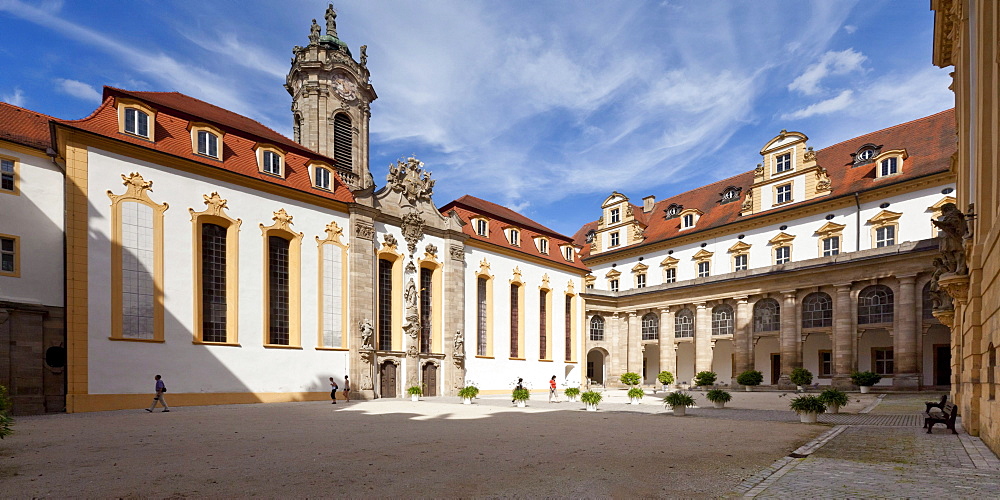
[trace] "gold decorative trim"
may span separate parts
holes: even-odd
[[[780,232],[776,236],[772,237],[768,242],[769,245],[780,245],[791,242],[795,239],[795,236],[784,232]]]

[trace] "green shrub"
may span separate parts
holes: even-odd
[[[579,396],[581,392],[579,388],[575,387],[570,387],[566,389],[565,388],[564,394],[568,397],[575,397]]]
[[[644,392],[642,388],[636,387],[632,387],[627,394],[630,399],[642,399],[644,396]]]
[[[790,402],[790,408],[797,413],[809,412],[824,413],[827,409],[825,404],[820,400],[818,396],[809,395],[805,395],[794,398]]]
[[[871,371],[866,371],[864,372],[852,372],[851,379],[852,383],[858,386],[873,386],[881,380],[881,376]]]
[[[419,386],[412,386],[407,389],[408,394],[411,395],[422,395],[422,388]]]
[[[840,407],[848,405],[849,400],[847,394],[835,388],[830,388],[823,391],[818,397],[825,405],[835,405]]]
[[[529,400],[530,396],[530,390],[523,388],[519,389],[514,389],[512,395],[512,399],[515,401],[525,401]]]
[[[668,371],[662,371],[658,374],[657,378],[660,383],[664,385],[668,385],[673,383],[675,379],[672,373]]]
[[[732,395],[728,392],[724,390],[720,389],[714,389],[706,392],[706,398],[710,401],[714,403],[725,403],[731,401]]]
[[[601,402],[602,398],[603,400],[602,394],[595,391],[586,391],[581,394],[581,401],[587,404],[591,404],[595,405]]]
[[[760,385],[763,381],[763,376],[762,372],[754,370],[747,370],[739,375],[737,378],[737,383],[741,385],[748,386],[755,386]]]
[[[12,434],[13,430],[12,428],[14,420],[9,413],[12,407],[12,404],[7,395],[7,390],[5,386],[0,385],[0,439],[1,439]]]
[[[464,387],[457,392],[460,398],[467,399],[471,399],[476,397],[479,392],[479,388],[473,385],[468,386]]]
[[[798,386],[806,386],[812,384],[813,375],[810,371],[804,368],[799,367],[793,369],[790,375],[790,379],[792,383]]]
[[[632,372],[628,372],[621,375],[620,380],[623,384],[630,386],[634,386],[640,384],[640,378],[639,374]]]
[[[715,372],[707,371],[703,371],[698,373],[695,377],[695,385],[700,386],[710,386],[714,384],[717,378],[717,374]]]
[[[693,406],[695,403],[695,399],[690,395],[679,391],[677,392],[673,392],[664,397],[663,400],[665,406]]]

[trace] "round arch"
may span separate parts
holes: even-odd
[[[594,384],[604,385],[606,381],[606,375],[607,369],[610,359],[610,354],[603,348],[596,347],[589,350],[587,354],[587,378]]]

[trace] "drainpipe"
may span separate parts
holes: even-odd
[[[859,192],[855,192],[854,195],[855,200],[857,209],[856,212],[856,251],[860,251],[860,213],[861,209],[859,197]]]

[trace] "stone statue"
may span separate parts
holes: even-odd
[[[310,34],[309,36],[310,44],[314,44],[318,43],[320,37],[321,29],[316,20],[312,19],[312,24],[310,28]]]
[[[360,48],[360,63],[362,66],[366,66],[367,60],[367,45],[362,45]]]
[[[325,15],[327,31],[326,35],[337,37],[336,20],[337,15],[331,2],[326,10]]]
[[[929,288],[929,293],[931,297],[933,310],[937,311],[954,310],[952,299],[949,294],[942,290],[939,284],[939,280],[940,276],[948,271],[942,258],[933,258],[933,265],[935,269],[932,275]]]
[[[405,305],[407,309],[415,309],[417,306],[417,294],[414,280],[411,278],[407,284],[404,294]]]
[[[411,338],[416,338],[419,332],[419,326],[420,322],[417,304],[417,299],[418,295],[413,278],[410,278],[405,289],[404,296],[406,323],[403,328]]]
[[[741,210],[744,211],[751,210],[753,206],[753,189],[747,191],[744,202],[742,203]]]
[[[965,217],[954,203],[948,203],[942,206],[941,216],[931,222],[945,233],[939,236],[939,248],[944,266],[949,272],[961,275],[968,275],[968,269],[965,261],[964,248],[964,241],[969,232]]]
[[[366,318],[360,321],[359,327],[361,331],[362,337],[362,349],[375,349],[372,343],[372,339],[374,330],[373,326],[370,320]]]
[[[458,357],[460,356],[464,356],[464,334],[462,330],[458,330],[455,335],[454,346],[454,356]]]

